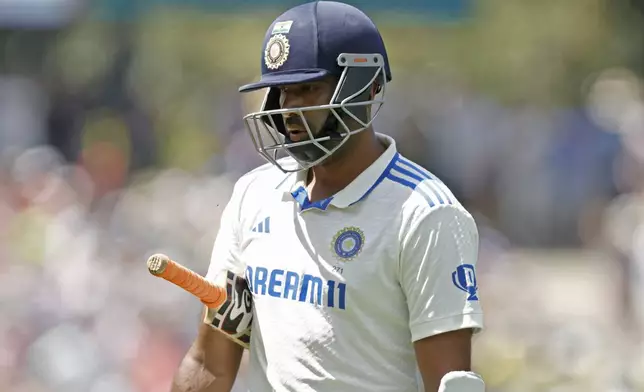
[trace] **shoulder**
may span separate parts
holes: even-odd
[[[244,174],[235,182],[233,194],[233,198],[243,198],[244,195],[251,190],[254,191],[266,191],[274,188],[289,175],[285,173],[271,163],[266,163]],[[291,158],[285,158],[282,160],[287,160]]]
[[[427,210],[437,209],[442,206],[450,206],[462,207],[460,202],[445,183],[442,180],[425,168],[400,154],[398,154],[389,165],[385,177],[393,184],[396,189],[396,195],[403,204],[403,208],[407,208]]]
[[[464,227],[469,227],[476,230],[474,219],[467,209],[460,202],[450,189],[439,177],[415,162],[399,154],[391,163],[386,178],[393,183],[397,197],[400,201],[401,215],[403,226],[403,232],[413,231],[420,226],[434,225],[449,221],[457,221]]]

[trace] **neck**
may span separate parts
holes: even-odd
[[[335,154],[322,164],[312,168],[309,172],[307,189],[311,203],[312,202],[328,198],[343,189],[379,158],[381,154],[385,151],[385,147],[379,142],[375,133],[371,130],[366,130],[351,137],[344,146],[334,153]]]

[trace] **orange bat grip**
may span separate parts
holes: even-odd
[[[184,289],[197,297],[209,308],[218,308],[226,299],[226,293],[225,288],[217,286],[210,282],[200,275],[168,258],[165,258],[163,267],[161,271],[154,272],[149,268],[151,273],[158,277],[162,278]]]

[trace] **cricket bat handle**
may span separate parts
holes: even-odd
[[[217,286],[200,275],[172,260],[167,256],[163,254],[156,254],[148,258],[147,266],[150,273],[155,276],[162,278],[180,287],[189,292],[198,298],[209,308],[217,308],[225,302],[227,297],[226,288]]]

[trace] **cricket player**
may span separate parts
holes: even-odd
[[[261,81],[240,88],[241,93],[267,88],[262,109],[244,118],[257,151],[269,162],[239,178],[222,216],[207,277],[214,281],[230,271],[246,278],[253,303],[247,384],[250,392],[288,391],[345,392],[365,391],[400,392],[432,391],[457,392],[484,392],[484,381],[470,369],[472,335],[484,327],[475,274],[479,237],[473,218],[439,179],[399,153],[393,139],[372,129],[372,121],[382,105],[391,73],[384,43],[374,23],[358,9],[338,2],[318,1],[294,7],[277,18],[267,30],[261,54]],[[229,392],[237,376],[243,349],[204,323],[174,378],[173,392]]]

